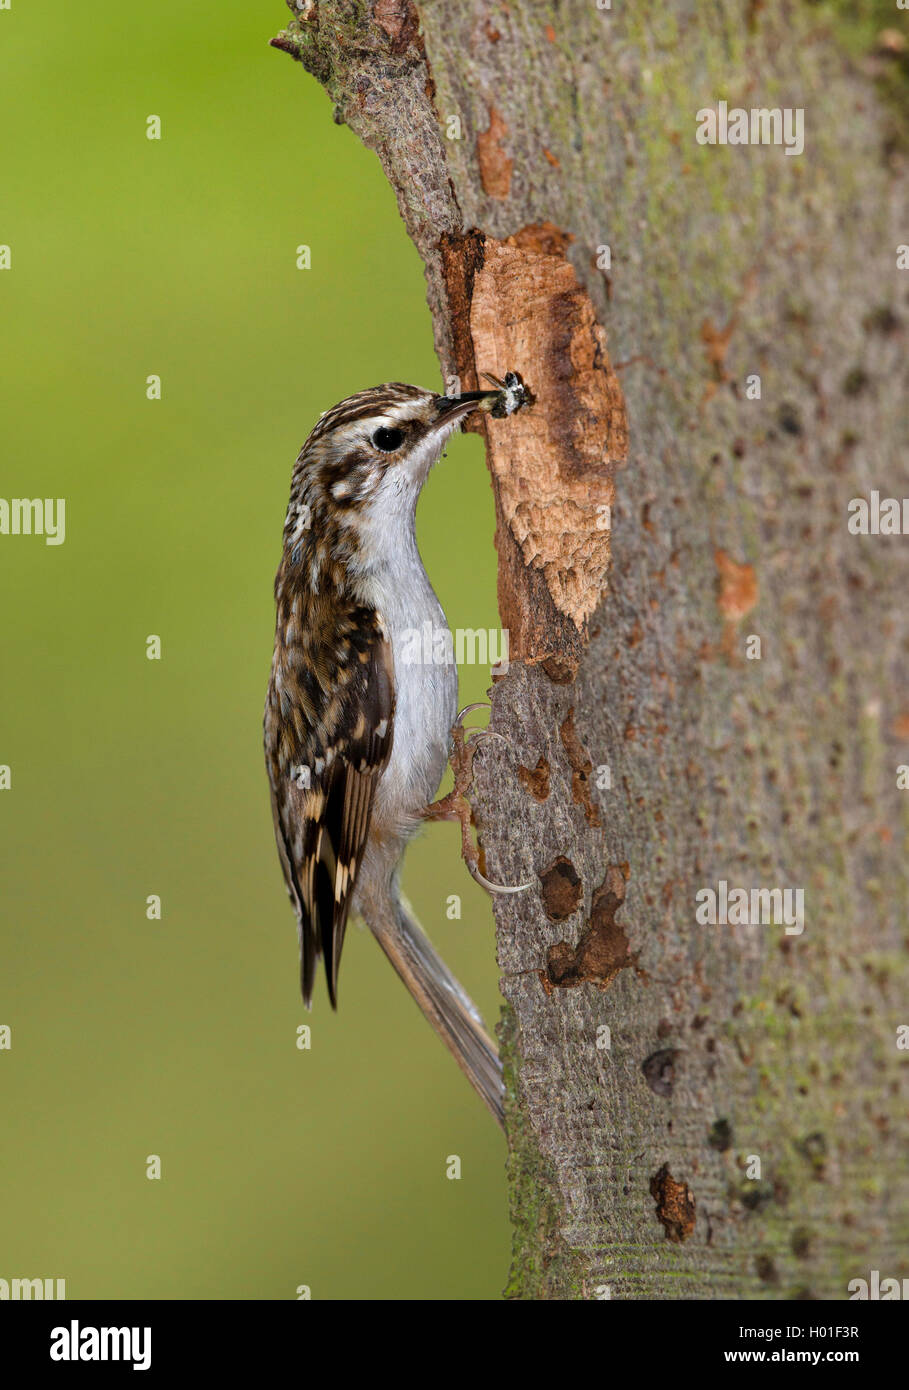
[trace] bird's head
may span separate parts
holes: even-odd
[[[385,510],[394,512],[402,505],[412,505],[451,433],[468,414],[498,394],[494,391],[474,392],[452,397],[439,395],[415,386],[391,382],[350,396],[321,417],[306,443],[298,461],[340,511]]]
[[[386,532],[390,543],[401,524],[411,524],[420,491],[452,432],[473,409],[492,409],[500,394],[497,390],[471,392],[446,397],[413,385],[390,383],[354,394],[322,415],[303,446],[295,468],[285,529],[285,549],[292,558],[300,558],[313,539],[311,531],[331,532],[336,550],[368,532]]]
[[[474,409],[498,414],[511,413],[531,400],[519,378],[510,373],[495,389],[468,392],[453,396],[441,395],[410,384],[390,383],[356,393],[322,415],[310,434],[296,463],[285,529],[285,553],[294,565],[316,544],[320,551],[342,559],[352,555],[365,539],[377,551],[394,546],[404,526],[412,526],[418,495],[452,432]]]

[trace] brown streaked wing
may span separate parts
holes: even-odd
[[[333,711],[331,725],[324,730],[324,754],[329,762],[320,777],[312,776],[310,788],[301,788],[286,774],[273,794],[278,845],[291,899],[297,911],[301,938],[301,986],[305,1003],[310,1003],[318,957],[324,954],[330,1001],[336,1007],[338,970],[350,904],[365,847],[376,783],[388,760],[393,734],[394,685],[391,649],[376,618],[368,641],[359,640],[350,677]]]

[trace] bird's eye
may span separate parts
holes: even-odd
[[[397,428],[381,427],[374,432],[372,439],[373,444],[380,450],[384,452],[392,452],[400,446],[404,438],[403,431]]]

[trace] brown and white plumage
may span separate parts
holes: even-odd
[[[307,618],[307,605],[302,605],[299,619],[291,613],[282,633],[280,621],[268,699],[267,727],[271,732],[267,745],[276,835],[284,871],[301,930],[301,985],[305,1003],[311,1004],[317,959],[324,954],[330,999],[336,1005],[338,968],[352,892],[368,832],[376,779],[388,760],[392,742],[394,682],[390,645],[375,611],[351,606],[335,638],[313,645],[297,639]]]
[[[347,919],[352,909],[362,913],[404,982],[497,1118],[502,1116],[501,1068],[475,1008],[431,946],[401,899],[396,880],[402,855],[442,777],[457,706],[457,676],[453,662],[420,664],[404,660],[405,637],[428,621],[436,632],[448,627],[420,560],[415,537],[415,509],[420,490],[447,437],[471,409],[499,406],[501,391],[449,398],[396,382],[353,395],[320,418],[297,459],[284,531],[283,555],[275,581],[276,621],[275,647],[265,713],[265,744],[277,844],[300,936],[302,993],[310,1006],[318,959],[324,957],[330,1000],[336,1005],[338,972]]]

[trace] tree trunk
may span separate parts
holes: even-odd
[[[442,373],[474,390],[478,371],[519,370],[537,400],[532,411],[484,425],[497,508],[500,617],[511,638],[511,669],[495,684],[492,725],[508,742],[490,741],[477,758],[475,813],[488,875],[504,883],[533,879],[534,891],[496,900],[515,1241],[509,1295],[521,1298],[846,1298],[851,1278],[905,1275],[909,1193],[904,1157],[906,1105],[903,1053],[907,800],[899,772],[909,735],[907,537],[850,533],[850,499],[907,497],[907,273],[898,246],[908,240],[903,119],[878,84],[902,63],[899,33],[848,56],[835,6],[669,0],[658,6],[529,0],[306,0],[278,41],[326,86],[337,112],[379,156],[424,263]],[[727,107],[804,108],[804,146],[698,144],[698,112]],[[804,930],[773,901],[769,924],[703,924],[705,893],[740,888],[804,891]]]

